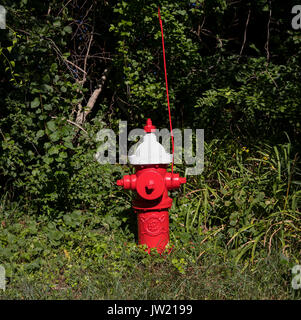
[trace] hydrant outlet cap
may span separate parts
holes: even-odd
[[[116,182],[117,186],[123,186],[124,184],[123,180],[121,179],[122,180],[117,180],[117,184]]]

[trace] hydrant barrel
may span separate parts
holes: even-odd
[[[137,211],[138,213],[138,226],[139,244],[146,244],[148,248],[157,248],[157,250],[160,254],[164,250],[169,241],[169,216],[167,210],[163,211],[153,211],[141,212]]]

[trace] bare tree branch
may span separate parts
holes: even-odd
[[[270,35],[270,25],[272,13],[271,0],[268,1],[269,7],[269,17],[267,27],[267,38],[266,43],[264,48],[265,48],[267,55],[267,63],[269,63],[270,57],[269,47]]]
[[[251,10],[252,9],[249,9],[248,14],[248,16],[246,22],[244,33],[244,38],[242,46],[240,52],[240,56],[241,56],[245,46],[247,35],[247,30],[250,18]]]
[[[76,119],[76,123],[79,124],[83,124],[85,121],[87,116],[92,110],[100,93],[102,92],[104,85],[106,81],[109,70],[107,69],[105,69],[101,78],[101,83],[98,88],[94,90],[88,101],[87,106],[83,109],[81,105],[79,105],[79,107]]]
[[[61,119],[64,120],[71,124],[75,126],[87,134],[88,134],[88,132],[78,124],[68,119],[64,118]],[[50,117],[54,119],[58,117],[55,116]]]
[[[92,41],[93,41],[93,36],[94,26],[89,40],[88,46],[84,60],[84,70],[83,79],[79,82],[83,85],[86,81],[87,69],[87,62],[89,55],[90,50]]]

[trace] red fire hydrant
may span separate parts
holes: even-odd
[[[155,133],[156,127],[152,125],[151,119],[147,119],[147,123],[144,129],[146,133],[142,142],[139,146],[134,154],[128,157],[130,164],[134,165],[136,170],[136,174],[129,175],[125,175],[122,179],[117,181],[117,186],[123,186],[124,189],[136,190],[137,196],[133,203],[133,207],[138,216],[138,238],[139,244],[146,244],[150,253],[150,248],[157,248],[157,251],[160,253],[164,250],[169,241],[169,221],[168,210],[172,205],[172,199],[168,197],[168,190],[179,188],[181,184],[186,183],[186,178],[181,178],[178,174],[167,172],[167,168],[172,160],[172,155],[167,153],[162,145],[158,142]]]

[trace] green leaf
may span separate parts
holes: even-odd
[[[37,96],[31,103],[31,108],[37,108],[40,104],[40,100]]]
[[[50,82],[50,78],[49,74],[47,74],[42,78],[45,83],[49,83]]]
[[[50,68],[50,71],[53,72],[57,71],[57,67],[58,67],[57,63],[53,63]]]
[[[48,121],[47,124],[48,129],[53,132],[56,131],[57,127],[56,124],[54,120],[50,120],[52,121]]]
[[[53,162],[53,158],[46,156],[47,157],[43,157],[43,161],[47,164],[49,165],[50,164]]]
[[[68,156],[66,152],[60,152],[59,157],[64,159],[68,157],[66,156]]]
[[[53,26],[58,27],[62,26],[61,25],[61,22],[58,20],[56,20],[53,24]]]
[[[50,136],[51,141],[55,142],[59,140],[60,139],[60,135],[59,134],[56,130],[55,132],[53,132]]]
[[[65,141],[64,144],[65,147],[70,149],[74,149],[74,147],[71,141]]]
[[[39,130],[36,135],[37,140],[38,139],[44,135],[45,133],[45,131],[43,130]]]
[[[60,147],[58,145],[54,145],[56,146],[52,146],[49,150],[48,153],[50,154],[48,155],[58,154],[59,152]]]
[[[51,240],[57,240],[61,239],[63,235],[60,231],[55,229],[56,230],[52,230],[48,232],[48,238]]]
[[[65,31],[65,32],[70,34],[71,32],[72,34],[72,27],[70,26],[66,26],[66,28],[65,26],[63,30]]]
[[[52,105],[50,104],[45,104],[44,107],[44,109],[48,111],[48,110],[52,110]]]

